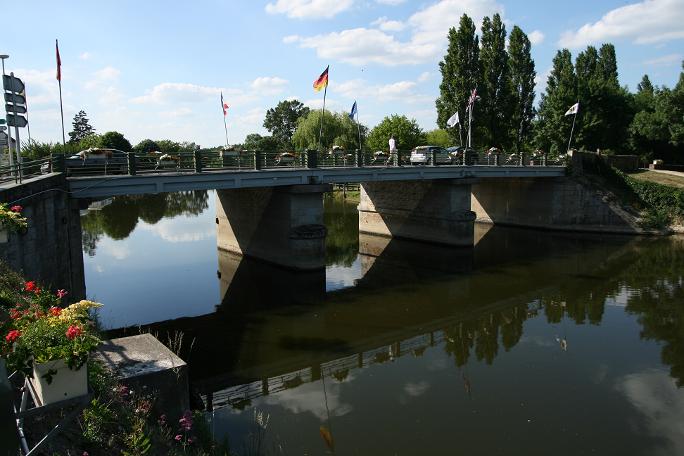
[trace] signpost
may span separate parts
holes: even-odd
[[[21,164],[19,128],[23,128],[27,126],[28,122],[26,117],[21,114],[26,113],[26,98],[21,94],[25,89],[25,84],[11,72],[9,76],[4,74],[4,67],[3,69],[3,84],[7,125],[15,127],[16,154],[17,166]],[[21,171],[18,176],[21,182]]]
[[[13,76],[12,72],[10,76],[3,75],[3,86],[6,91],[14,92],[19,93],[23,92],[25,89],[25,84],[20,79]]]

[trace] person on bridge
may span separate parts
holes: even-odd
[[[389,140],[389,155],[390,159],[394,162],[395,166],[399,166],[400,165],[398,157],[398,151],[396,147],[396,143],[395,139],[393,135],[392,134]]]

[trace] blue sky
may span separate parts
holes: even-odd
[[[435,100],[441,78],[438,67],[446,48],[446,33],[465,11],[479,23],[483,16],[501,12],[509,30],[517,24],[531,37],[538,76],[538,90],[543,90],[553,56],[560,47],[569,47],[574,56],[588,45],[611,42],[616,45],[621,83],[633,89],[646,72],[656,85],[675,85],[684,59],[684,0],[600,1],[427,0],[346,0],[194,1],[122,0],[112,1],[37,1],[17,3],[17,13],[28,20],[5,22],[0,52],[10,55],[5,67],[26,81],[32,138],[44,141],[61,141],[54,41],[58,37],[62,62],[65,127],[68,134],[74,114],[83,108],[98,132],[120,130],[134,144],[145,138],[193,141],[207,147],[225,143],[219,92],[231,106],[227,117],[229,143],[241,142],[248,133],[266,133],[262,126],[265,111],[282,99],[296,98],[312,107],[320,107],[323,94],[314,92],[311,85],[325,67],[330,64],[330,80],[326,108],[347,112],[356,98],[362,123],[372,127],[388,114],[403,114],[416,119],[424,129],[436,128]]]

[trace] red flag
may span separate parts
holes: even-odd
[[[223,95],[221,91],[221,103],[223,111],[224,117],[227,115],[227,110],[228,112],[229,107],[228,103],[224,102]]]
[[[58,46],[58,42],[56,39],[56,58],[57,68],[56,75],[56,79],[61,82],[61,60]]]

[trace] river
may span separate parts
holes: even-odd
[[[326,271],[297,273],[217,250],[214,195],[211,191],[121,198],[82,215],[87,297],[105,303],[98,318],[113,336],[149,331],[165,342],[182,337],[181,356],[189,363],[195,401],[204,403],[216,439],[227,439],[236,453],[305,455],[477,455],[684,454],[684,328],[684,238],[644,238],[570,234],[477,225],[474,249],[458,249],[359,235],[355,202],[326,198]]]

